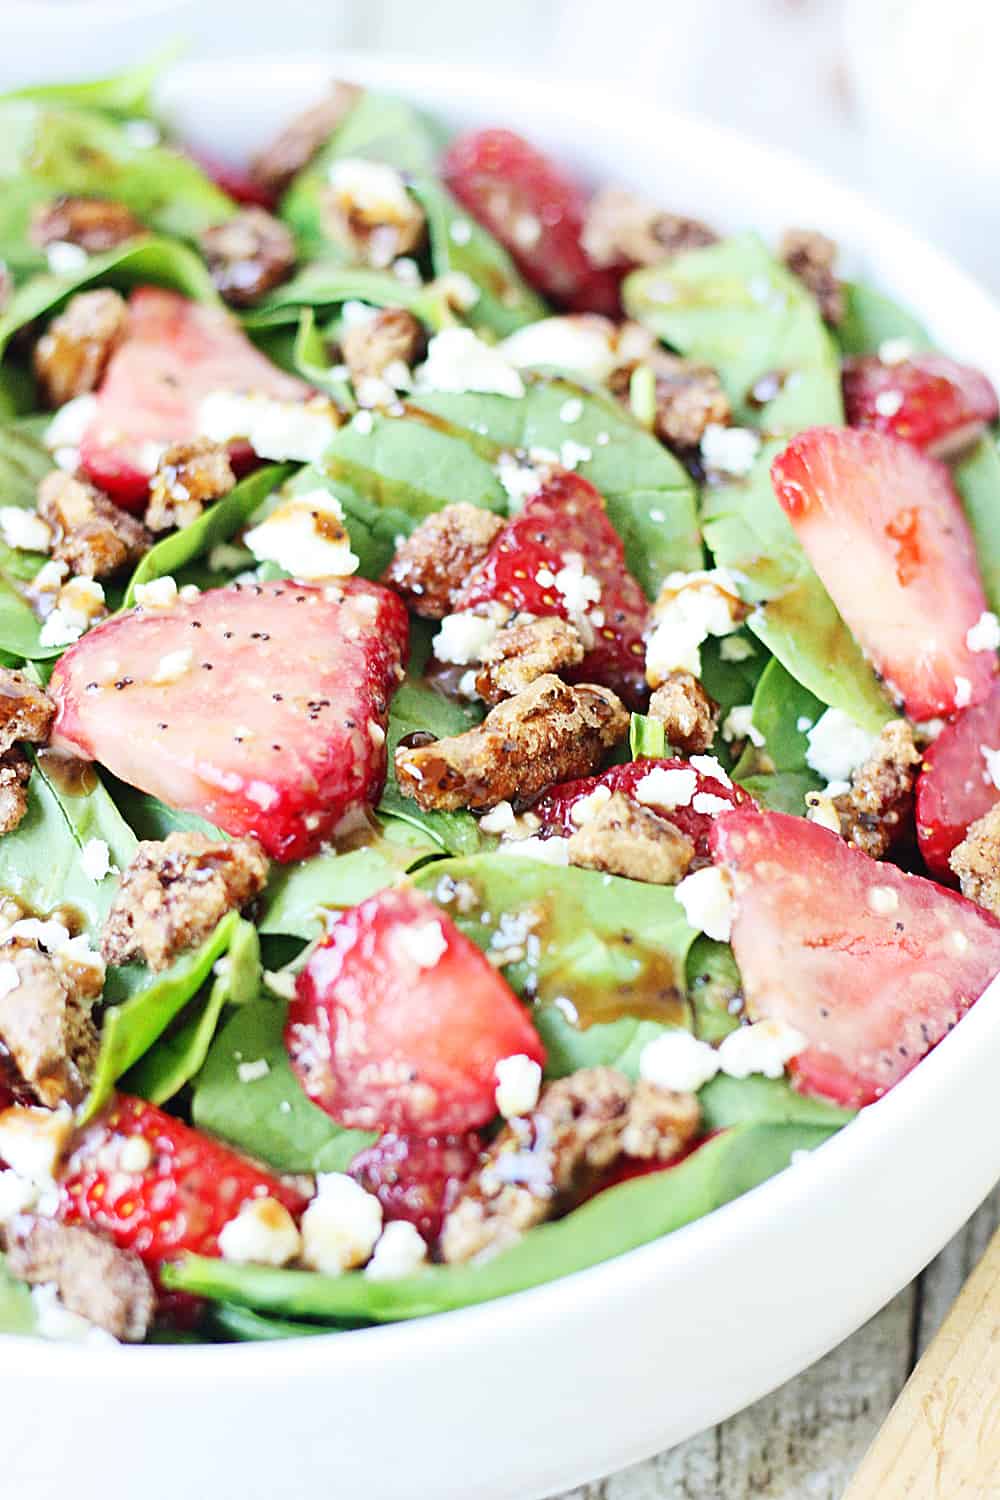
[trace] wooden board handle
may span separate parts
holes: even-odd
[[[941,1328],[910,1377],[845,1494],[844,1500],[982,1500],[1000,1498],[1000,1234],[998,1230]]]

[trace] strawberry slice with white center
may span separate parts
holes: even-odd
[[[844,361],[843,388],[847,420],[852,427],[865,427],[891,434],[939,458],[967,447],[999,414],[997,393],[988,378],[977,369],[960,364],[941,354],[921,352],[899,362],[887,362],[872,354]]]
[[[125,508],[141,508],[164,445],[192,440],[199,435],[199,409],[203,398],[215,391],[256,393],[287,402],[302,402],[312,393],[304,382],[278,369],[250,342],[230,313],[220,308],[196,303],[176,292],[150,285],[134,289],[129,299],[129,322],[126,337],[112,356],[97,394],[97,407],[80,445],[81,463],[89,478]]]
[[[639,707],[647,701],[644,636],[650,608],[638,583],[627,569],[622,542],[607,516],[604,499],[591,483],[569,471],[553,469],[520,511],[496,536],[485,559],[472,572],[452,603],[454,612],[472,611],[494,603],[537,616],[557,616],[572,621],[580,632],[586,653],[580,666],[567,675],[572,681],[597,683],[614,689],[630,706]]]
[[[979,907],[933,882],[870,859],[821,826],[788,814],[736,812],[720,817],[711,838],[716,861],[730,872],[734,889],[732,944],[741,975],[747,1010],[753,1020],[772,1019],[791,1026],[806,1038],[806,1045],[789,1066],[798,1089],[850,1106],[870,1104],[892,1087],[938,1043],[985,990],[1000,969],[1000,922]]]
[[[261,585],[234,585],[148,612],[139,609],[113,618],[88,633],[58,661],[49,688],[59,707],[52,742],[57,749],[98,761],[123,780],[177,808],[196,812],[231,835],[254,835],[272,857],[284,861],[306,857],[334,835],[339,825],[379,799],[385,775],[388,704],[407,648],[408,618],[398,597],[375,583],[353,579],[324,587],[285,580]]]
[[[425,1137],[465,1132],[487,1123],[496,1113],[496,1063],[520,1053],[543,1065],[546,1053],[525,1009],[488,959],[427,896],[411,888],[387,889],[336,917],[299,976],[286,1027],[286,1042],[293,1067],[307,1095],[342,1125],[367,1129],[381,1128]]]
[[[982,704],[964,711],[947,724],[925,754],[916,790],[916,822],[920,850],[931,873],[943,881],[955,882],[948,860],[952,850],[963,840],[970,824],[987,813],[1000,796],[1000,681]]]
[[[981,701],[990,693],[997,668],[996,653],[971,648],[967,638],[987,610],[972,534],[947,468],[901,440],[875,431],[826,427],[800,433],[773,462],[771,473],[775,492],[808,557],[847,624],[887,686],[913,719],[926,720]]]

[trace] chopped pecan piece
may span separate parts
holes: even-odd
[[[274,195],[282,193],[297,173],[309,163],[338,127],[362,94],[360,86],[344,81],[333,81],[326,95],[290,122],[270,144],[253,158],[250,170],[255,181]]]
[[[154,532],[183,527],[198,519],[206,505],[224,496],[234,487],[236,480],[226,448],[205,438],[170,445],[165,451],[150,482],[150,497],[145,517],[146,525]]]
[[[262,208],[249,206],[229,219],[203,230],[199,236],[199,243],[213,281],[221,296],[232,305],[241,307],[251,305],[288,276],[295,265],[296,255],[294,239],[286,225]]]
[[[62,196],[37,205],[32,212],[29,234],[32,244],[43,248],[55,242],[67,242],[78,246],[90,254],[96,254],[110,250],[135,237],[148,233],[147,227],[122,203],[100,198]]]
[[[102,933],[102,953],[107,963],[119,965],[135,957],[144,959],[152,970],[163,970],[179,952],[198,945],[213,929],[229,909],[242,908],[260,892],[266,881],[270,864],[257,843],[250,839],[214,840],[199,832],[174,832],[163,841],[142,841],[123,876]]]
[[[665,737],[669,744],[689,755],[706,751],[712,744],[718,727],[719,707],[707,693],[701,683],[692,673],[682,670],[669,672],[664,682],[652,694],[648,711],[649,716],[663,724]]]
[[[128,315],[126,303],[117,292],[106,288],[79,293],[70,300],[61,314],[54,318],[34,349],[34,366],[45,401],[50,407],[58,407],[73,398],[93,391],[100,382],[109,359],[125,333]]]
[[[381,308],[371,319],[347,328],[341,336],[341,349],[353,383],[357,386],[365,381],[378,379],[398,365],[401,371],[408,370],[421,354],[425,341],[422,326],[412,313],[401,307]]]
[[[63,1102],[76,1106],[86,1096],[98,1051],[98,1037],[83,994],[84,978],[78,984],[70,970],[37,946],[16,938],[0,944],[0,972],[3,976],[0,992],[0,1040],[21,1080],[42,1105],[52,1108]],[[99,970],[90,969],[90,990],[99,983]]]
[[[698,220],[661,211],[627,189],[608,185],[591,198],[580,239],[588,256],[598,267],[625,264],[642,266],[656,264],[685,251],[713,244],[718,238],[714,231]]]
[[[837,249],[836,243],[818,231],[792,228],[783,234],[779,247],[779,256],[788,268],[816,298],[823,318],[828,324],[837,325],[843,320],[845,309],[843,288],[834,271]]]
[[[11,832],[18,827],[26,814],[28,805],[27,788],[31,773],[31,765],[22,752],[15,748],[0,753],[0,835]]]
[[[963,841],[956,846],[949,859],[952,870],[958,878],[962,894],[995,915],[1000,916],[1000,801],[984,815],[970,825]]]
[[[653,884],[674,885],[687,873],[694,855],[693,843],[672,824],[619,792],[614,794],[590,819],[569,838],[567,852],[571,864]]]
[[[730,404],[716,373],[708,366],[656,349],[647,360],[618,365],[608,382],[613,394],[627,406],[630,400],[632,375],[639,362],[651,364],[654,376],[655,408],[653,427],[657,436],[666,446],[683,451],[697,448],[706,429],[711,424],[727,424],[732,416]]]
[[[51,556],[68,565],[74,575],[92,578],[106,578],[136,564],[152,545],[153,538],[142,523],[117,506],[93,485],[60,470],[53,470],[42,479],[38,492],[38,511],[56,533]]]
[[[42,745],[47,742],[56,709],[55,704],[45,691],[25,673],[15,669],[0,668],[0,753],[7,752],[18,740]]]
[[[408,192],[402,174],[393,167],[367,159],[340,158],[331,166],[329,185],[322,191],[320,212],[324,231],[352,261],[382,270],[398,257],[411,254],[419,248],[425,236],[426,219],[422,208]]]
[[[548,673],[522,692],[494,707],[479,727],[419,748],[399,747],[395,759],[397,780],[404,795],[412,797],[422,809],[488,808],[503,800],[530,798],[552,783],[588,775],[597,766],[604,753],[628,734],[629,714],[613,691],[593,684],[570,686]]]
[[[521,692],[546,673],[558,673],[580,664],[584,656],[584,647],[578,631],[569,621],[554,616],[519,622],[515,619],[499,631],[491,644],[484,649],[480,669],[476,677],[476,690],[486,702],[493,704]]]
[[[634,1088],[626,1076],[608,1066],[582,1070],[545,1085],[534,1114],[509,1121],[489,1148],[480,1166],[445,1219],[440,1242],[441,1257],[449,1263],[488,1258],[516,1242],[527,1229],[567,1211],[600,1184],[601,1176],[625,1153],[669,1162],[691,1142],[700,1125],[700,1111],[694,1095],[668,1093],[643,1083]]]
[[[874,859],[883,858],[912,812],[914,786],[921,759],[914,742],[912,727],[905,719],[898,719],[886,724],[869,757],[853,775],[850,791],[834,798],[834,806],[839,817],[842,836],[851,844]]]
[[[495,538],[505,524],[502,518],[483,508],[465,502],[447,506],[425,519],[411,534],[399,543],[394,557],[383,575],[383,581],[395,589],[414,613],[427,619],[440,619],[449,613],[453,597],[473,568],[483,560]]]
[[[121,1249],[90,1227],[64,1225],[56,1220],[32,1215],[18,1215],[6,1230],[7,1267],[13,1276],[32,1285],[55,1284],[64,1306],[122,1341],[137,1343],[145,1338],[155,1313],[155,1294],[151,1279],[137,1254]]]

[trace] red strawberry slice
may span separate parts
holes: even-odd
[[[80,445],[81,463],[91,480],[125,508],[142,508],[161,446],[197,437],[199,406],[206,395],[217,390],[261,393],[282,401],[302,401],[311,389],[298,379],[279,370],[253,346],[229,313],[217,307],[201,305],[164,288],[146,286],[135,289],[129,299],[129,323],[126,338],[114,353],[97,394],[98,406]]]
[[[270,211],[275,209],[278,199],[261,184],[254,180],[245,169],[223,161],[201,148],[188,144],[182,149],[220,189],[235,202],[243,205],[260,207]]]
[[[1000,413],[996,391],[987,377],[977,369],[962,365],[938,353],[916,353],[910,359],[888,364],[873,354],[846,360],[843,373],[843,388],[847,420],[851,426],[869,428],[896,436],[939,458],[968,446]]]
[[[350,1174],[381,1202],[386,1220],[404,1219],[414,1224],[427,1241],[433,1243],[438,1238],[443,1218],[466,1180],[470,1177],[479,1160],[482,1145],[476,1133],[423,1137],[387,1132],[373,1145],[357,1155],[350,1166]]]
[[[595,267],[582,247],[581,236],[587,200],[584,188],[528,141],[507,129],[485,129],[460,136],[452,142],[442,162],[443,177],[455,196],[508,250],[524,275],[541,293],[577,311],[591,311],[613,316],[620,312],[619,287],[622,273]]]
[[[411,888],[388,889],[338,916],[302,971],[288,1015],[286,1042],[293,1066],[307,1095],[342,1125],[432,1136],[469,1131],[495,1116],[496,1063],[518,1053],[544,1063],[545,1052],[525,1009],[482,953],[429,898]]]
[[[809,558],[855,637],[909,716],[922,721],[983,700],[990,692],[997,667],[995,652],[971,650],[966,637],[987,608],[971,533],[947,468],[901,440],[872,430],[816,428],[800,433],[775,460],[771,471],[775,492]]]
[[[716,861],[730,871],[734,884],[733,945],[750,1017],[779,1020],[799,1030],[808,1043],[790,1065],[797,1088],[852,1107],[871,1103],[896,1084],[952,1028],[1000,971],[1000,922],[958,894],[888,864],[875,862],[820,826],[789,814],[739,812],[720,817],[711,838]]]
[[[730,808],[754,809],[757,803],[740,787],[697,769],[681,759],[644,760],[613,766],[599,776],[564,783],[551,788],[532,810],[543,822],[542,833],[573,834],[578,826],[573,817],[574,808],[600,785],[640,802],[684,833],[695,845],[696,862],[707,863],[710,856],[709,843],[716,816]],[[673,806],[655,799],[663,796],[662,788],[657,788],[657,771],[688,771],[695,779],[694,789],[685,805]],[[636,790],[653,773],[646,789]],[[702,802],[701,798],[714,798],[716,803]]]
[[[553,470],[540,488],[497,535],[485,559],[473,571],[453,602],[456,613],[497,601],[516,611],[567,618],[581,624],[587,652],[573,680],[599,683],[615,689],[630,706],[639,707],[649,698],[644,669],[645,656],[644,635],[650,609],[640,586],[627,570],[622,542],[608,518],[603,498],[589,482],[569,471]]]
[[[186,1251],[205,1256],[219,1256],[218,1234],[248,1200],[270,1195],[298,1217],[308,1201],[298,1188],[142,1099],[119,1094],[106,1111],[85,1128],[70,1155],[59,1182],[58,1217],[68,1223],[90,1225],[110,1235],[120,1247],[133,1250],[152,1268]],[[131,1141],[144,1141],[149,1147],[147,1166],[134,1168],[122,1160],[122,1146]]]
[[[326,587],[284,580],[260,585],[231,585],[163,609],[130,611],[98,626],[67,651],[57,664],[49,687],[59,706],[52,744],[65,751],[98,761],[120,778],[174,807],[196,812],[232,835],[254,834],[271,856],[283,861],[306,857],[333,836],[342,821],[379,798],[384,779],[388,704],[407,645],[408,619],[399,598],[379,585],[356,579]]]
[[[1000,682],[984,702],[957,715],[943,730],[926,752],[916,791],[916,816],[918,843],[927,866],[937,878],[954,884],[948,856],[964,837],[970,824],[988,812],[1000,796],[989,770],[985,752],[1000,750]]]

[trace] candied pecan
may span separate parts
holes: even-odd
[[[708,366],[673,355],[662,349],[656,349],[647,359],[617,366],[609,381],[610,390],[624,404],[629,405],[631,393],[631,377],[638,363],[649,363],[653,370],[655,405],[653,428],[658,438],[667,446],[683,451],[696,448],[709,424],[727,424],[732,416],[730,404],[716,373]]]
[[[18,741],[40,744],[47,743],[56,708],[55,704],[42,687],[26,674],[16,669],[0,668],[0,753],[6,752]]]
[[[42,1105],[52,1108],[63,1102],[76,1106],[86,1096],[98,1052],[98,1037],[82,991],[99,983],[99,971],[91,967],[88,984],[75,976],[73,969],[31,943],[14,938],[0,944],[0,962],[7,977],[0,989],[0,1041],[22,1081]]]
[[[653,884],[674,885],[686,874],[694,856],[694,847],[691,841],[673,825],[619,792],[614,794],[568,840],[567,853],[571,864]]]
[[[6,1229],[6,1266],[13,1276],[32,1285],[54,1284],[64,1306],[124,1342],[142,1342],[152,1322],[155,1310],[155,1294],[152,1282],[139,1256],[118,1246],[90,1227],[65,1225],[54,1219],[25,1214],[17,1216]]]
[[[8,749],[0,755],[0,835],[11,832],[18,827],[26,814],[28,805],[27,786],[31,773],[31,765],[22,752],[16,749]]]
[[[951,869],[958,878],[962,894],[995,915],[1000,916],[1000,801],[985,814],[969,826],[962,842],[957,845],[950,857]]]
[[[142,841],[123,876],[102,933],[102,953],[107,963],[119,965],[135,957],[143,958],[153,971],[166,968],[175,955],[203,941],[229,909],[244,907],[265,885],[270,864],[257,843],[250,839],[214,840],[199,832],[174,832],[163,841]]]
[[[912,812],[914,786],[921,759],[914,742],[912,727],[905,719],[898,719],[885,725],[871,753],[862,766],[852,774],[851,789],[833,799],[843,837],[856,848],[876,859],[884,857]]]
[[[58,407],[73,398],[91,392],[100,382],[109,359],[125,333],[128,315],[126,303],[117,292],[104,288],[80,293],[70,299],[62,313],[53,319],[35,347],[34,365],[44,399],[50,407]]]
[[[445,507],[423,520],[410,536],[400,540],[393,559],[381,579],[396,590],[413,613],[427,619],[440,619],[449,613],[453,596],[465,581],[470,571],[483,560],[495,538],[505,524],[502,518],[483,508],[464,502]]]
[[[43,248],[55,242],[67,242],[78,246],[90,254],[96,254],[110,250],[135,237],[148,233],[147,227],[123,204],[114,200],[91,197],[61,196],[36,205],[32,212],[28,236],[33,244]]]
[[[152,545],[153,538],[142,523],[113,503],[95,486],[60,470],[52,470],[42,479],[38,492],[38,512],[56,532],[51,556],[67,565],[75,575],[93,578],[106,578],[136,564]]]
[[[413,798],[422,809],[488,808],[510,798],[529,799],[552,783],[584,776],[594,770],[604,753],[628,734],[629,714],[613,691],[593,684],[570,686],[548,673],[519,694],[494,707],[480,725],[464,733],[415,748],[399,747],[395,759],[397,780],[403,794]]]
[[[845,313],[844,288],[834,272],[837,250],[836,243],[818,231],[791,228],[784,233],[779,245],[779,256],[788,268],[816,298],[823,318],[828,324],[837,325],[843,320]]]
[[[356,385],[370,379],[378,379],[395,366],[408,370],[421,354],[425,341],[422,326],[413,314],[402,307],[381,308],[372,318],[347,328],[341,336],[340,343],[344,359],[349,369],[352,382]]]
[[[426,233],[426,219],[422,208],[408,192],[402,174],[390,166],[365,159],[340,158],[331,168],[329,185],[321,190],[320,215],[324,231],[352,261],[383,270],[397,257],[409,255],[420,247]]]
[[[669,744],[689,755],[706,751],[712,744],[718,727],[719,707],[707,693],[701,683],[692,673],[682,670],[669,672],[663,683],[655,689],[650,700],[648,715],[663,724],[665,737]]]
[[[634,1087],[622,1139],[623,1154],[633,1158],[666,1162],[675,1159],[693,1140],[700,1125],[700,1109],[696,1094],[665,1089],[641,1079]]]
[[[661,211],[627,189],[610,185],[598,191],[588,205],[581,237],[583,246],[590,259],[598,266],[657,264],[674,255],[715,243],[718,237],[712,229],[695,219]]]
[[[311,161],[361,97],[362,91],[358,85],[340,80],[332,82],[326,95],[291,121],[267,147],[255,155],[251,163],[251,173],[255,181],[274,195],[282,193],[297,173]]]
[[[170,445],[162,455],[150,483],[150,497],[145,516],[146,525],[154,532],[183,527],[198,519],[206,505],[224,496],[234,487],[236,480],[226,448],[205,438]]]
[[[241,307],[251,305],[288,276],[295,265],[296,255],[294,239],[286,225],[262,208],[249,206],[229,219],[203,230],[199,236],[199,243],[213,281],[221,296],[232,305]]]
[[[480,669],[476,677],[476,690],[486,702],[493,704],[521,692],[542,675],[559,672],[578,665],[583,661],[584,649],[579,632],[570,622],[555,616],[525,621],[513,620],[498,632],[493,641],[483,651]]]

